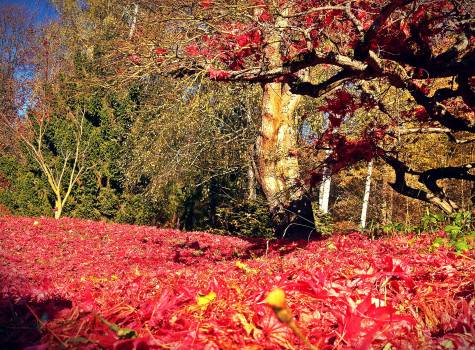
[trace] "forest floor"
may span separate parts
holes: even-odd
[[[434,239],[445,233],[410,235],[372,240],[360,234],[335,235],[329,238],[310,242],[261,241],[211,235],[203,232],[189,232],[71,219],[0,217],[0,349],[97,349],[304,349],[308,348],[287,325],[279,321],[265,299],[273,288],[278,287],[285,291],[287,304],[304,336],[316,349],[475,349],[475,254],[473,250],[458,255],[452,248],[433,246]]]

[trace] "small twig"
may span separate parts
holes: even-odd
[[[457,254],[456,252],[456,255],[467,259],[473,261],[475,261],[475,259],[462,253],[458,252]]]
[[[44,329],[50,333],[54,338],[60,342],[63,347],[67,347],[67,345],[60,339],[58,335],[57,335],[48,327],[46,323],[42,321],[31,307],[27,304],[26,305],[26,306],[39,324],[40,324],[41,328]]]

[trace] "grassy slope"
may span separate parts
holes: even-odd
[[[40,343],[50,350],[62,346],[73,348],[146,349],[150,348],[193,349],[258,349],[305,348],[287,326],[278,321],[272,311],[263,301],[273,287],[285,289],[288,303],[300,327],[311,342],[322,349],[374,349],[475,348],[475,265],[473,251],[461,257],[444,248],[430,253],[431,236],[403,237],[372,241],[358,234],[338,235],[323,241],[293,243],[272,242],[266,254],[266,243],[194,232],[184,233],[178,231],[68,219],[61,220],[5,217],[0,220],[0,348],[12,349]],[[36,326],[43,325],[41,334]]]

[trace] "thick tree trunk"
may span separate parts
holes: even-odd
[[[263,83],[262,112],[260,134],[256,142],[256,177],[266,197],[272,215],[277,237],[284,236],[291,239],[306,238],[315,230],[311,200],[305,196],[305,192],[299,182],[299,164],[295,152],[297,141],[296,127],[294,112],[302,97],[291,93],[288,84],[279,82]],[[268,44],[264,50],[264,58],[270,67],[282,67],[284,63],[282,59],[281,45],[285,30],[289,25],[289,18],[290,10],[289,6],[283,5],[276,16],[275,27],[270,35],[264,39]],[[305,80],[309,72],[301,72],[301,78]]]
[[[315,229],[311,201],[305,196],[305,192],[299,182],[299,163],[294,151],[297,146],[297,139],[294,112],[301,97],[291,94],[287,85],[280,83],[268,83],[263,86],[262,122],[259,136],[256,145],[256,164],[257,172],[256,177],[260,184],[265,195],[270,208],[277,235],[292,239],[307,238]]]

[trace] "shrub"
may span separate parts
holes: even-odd
[[[274,234],[268,208],[266,204],[257,200],[241,200],[243,201],[236,202],[231,206],[221,207],[217,208],[216,216],[217,216],[216,228],[212,231],[216,233],[227,234],[245,237],[249,237],[272,238]]]

